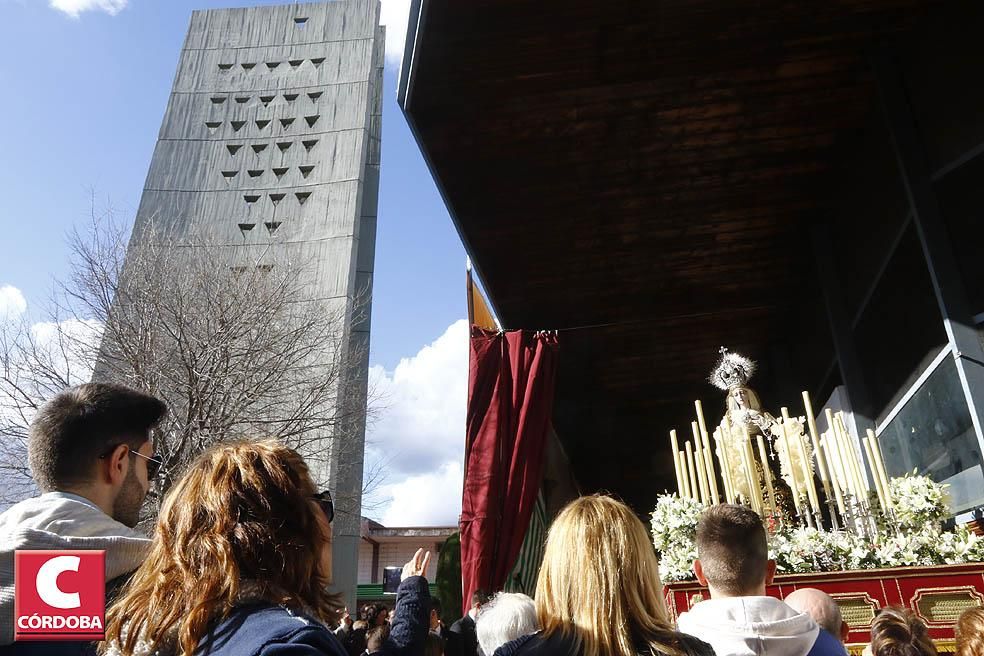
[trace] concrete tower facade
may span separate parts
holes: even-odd
[[[341,0],[329,2],[193,12],[134,227],[135,241],[150,227],[165,227],[178,239],[204,239],[250,251],[249,263],[259,262],[268,257],[311,262],[303,284],[311,298],[348,312],[357,302],[362,308],[346,326],[344,341],[356,361],[349,364],[355,378],[338,393],[361,395],[361,408],[365,406],[371,288],[372,284],[380,158],[384,31],[379,25],[379,0]],[[337,509],[334,531],[335,584],[354,608],[358,559],[365,413],[356,425],[326,439],[313,475],[334,492]]]

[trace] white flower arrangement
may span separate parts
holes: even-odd
[[[696,556],[696,527],[705,506],[698,501],[688,498],[681,498],[674,494],[667,494],[658,496],[656,507],[651,516],[651,528],[654,545],[660,553],[660,573],[664,581],[686,580],[693,578],[692,564]]]
[[[882,537],[873,543],[858,535],[845,531],[826,531],[796,526],[776,530],[770,537],[770,557],[776,559],[779,573],[802,573],[984,562],[984,540],[961,527],[951,532],[941,532],[939,523],[947,516],[946,487],[924,476],[908,475],[889,481],[898,520],[896,527],[884,530]],[[660,572],[664,581],[693,580],[692,562],[696,557],[696,527],[705,505],[691,499],[682,499],[674,495],[661,495],[652,516],[652,532],[654,545],[660,553]]]
[[[947,485],[936,483],[926,476],[918,476],[914,470],[913,474],[891,479],[888,484],[894,507],[896,521],[901,531],[922,531],[930,527],[938,529],[939,525],[949,514]]]

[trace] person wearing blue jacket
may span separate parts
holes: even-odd
[[[345,609],[339,596],[328,591],[332,567],[331,541],[334,507],[329,493],[317,491],[301,455],[276,440],[219,444],[199,457],[166,496],[161,509],[149,555],[107,612],[107,629],[102,651],[109,656],[349,656],[333,631]],[[404,567],[389,636],[383,650],[389,656],[422,656],[428,629],[431,602],[425,577],[431,554],[420,549]]]

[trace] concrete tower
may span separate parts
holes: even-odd
[[[254,247],[259,259],[265,252],[314,264],[304,284],[313,299],[328,300],[339,308],[350,309],[357,299],[366,306],[346,328],[345,342],[357,361],[352,363],[356,379],[339,393],[361,395],[361,407],[365,406],[369,327],[368,301],[372,284],[380,156],[384,31],[379,25],[379,0],[340,0],[329,2],[193,12],[135,224],[133,239],[139,240],[144,228],[164,225],[177,237]],[[334,526],[335,584],[354,609],[357,570],[365,425],[363,415],[357,426],[327,440],[314,476],[332,489],[338,510]]]

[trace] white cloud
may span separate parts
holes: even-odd
[[[393,500],[382,516],[381,523],[385,526],[457,526],[460,512],[463,480],[463,470],[461,461],[449,461],[441,466],[436,472],[410,476],[400,483],[384,486],[384,492]]]
[[[0,320],[8,320],[18,317],[26,311],[27,303],[25,298],[19,289],[10,285],[0,286]]]
[[[73,18],[78,18],[82,12],[94,10],[102,11],[111,15],[116,15],[127,6],[129,0],[49,0],[49,6],[65,13]]]
[[[467,393],[469,340],[467,321],[461,320],[451,325],[437,340],[421,349],[415,356],[403,359],[391,373],[378,366],[370,367],[370,378],[375,393],[380,396],[380,416],[368,430],[367,457],[369,468],[380,463],[386,471],[385,484],[367,500],[367,506],[379,505],[379,515],[392,525],[401,526],[456,523],[460,507],[461,485]]]
[[[411,0],[382,0],[380,23],[386,26],[385,58],[388,65],[400,66],[405,44]]]

